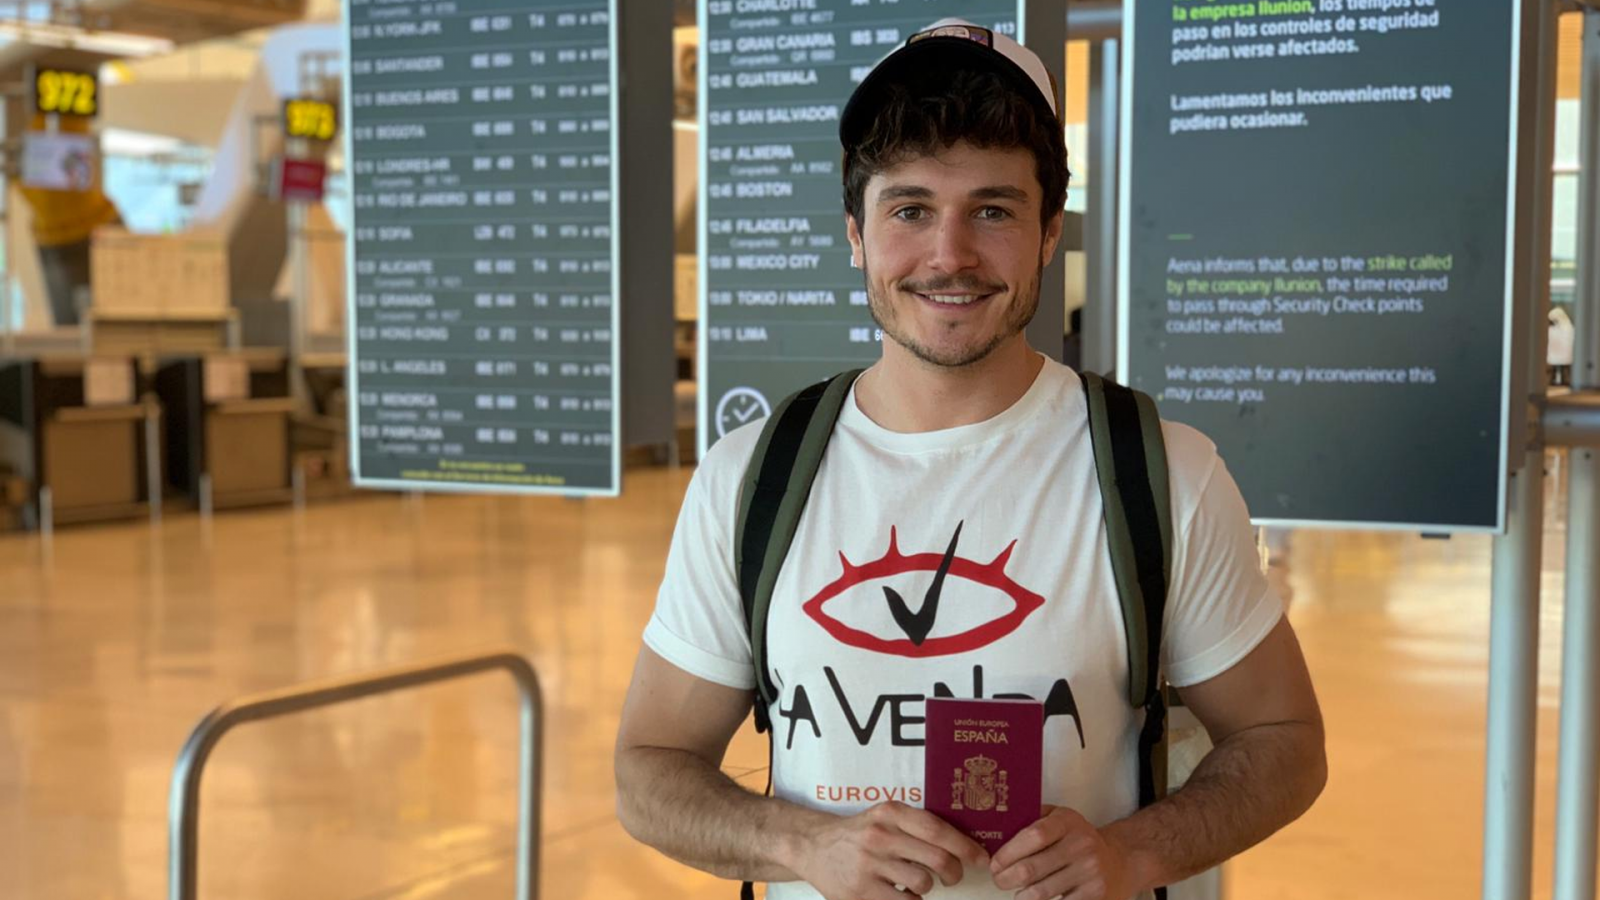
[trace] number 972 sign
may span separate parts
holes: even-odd
[[[38,114],[75,116],[87,118],[98,116],[98,81],[93,73],[41,67],[33,71],[31,98],[33,109]]]
[[[290,99],[285,102],[283,124],[286,136],[292,138],[302,138],[320,141],[331,141],[337,133],[338,125],[337,108],[330,102],[311,99]]]

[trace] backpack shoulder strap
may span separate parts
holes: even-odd
[[[1159,751],[1164,729],[1165,709],[1160,672],[1160,657],[1166,597],[1171,570],[1172,527],[1166,454],[1159,417],[1151,397],[1088,372],[1080,373],[1087,399],[1088,417],[1113,572],[1123,612],[1129,667],[1129,703],[1147,711],[1140,742],[1141,768],[1141,806],[1149,804],[1165,792],[1164,762]]]
[[[1147,396],[1086,371],[1081,376],[1087,400],[1088,418],[1114,576],[1122,606],[1127,635],[1130,669],[1129,702],[1141,707],[1149,693],[1158,686],[1161,628],[1170,564],[1172,530],[1165,447],[1153,401]]]
[[[766,666],[766,619],[771,596],[843,404],[861,370],[852,370],[802,390],[784,400],[767,420],[753,453],[741,487],[735,531],[735,561],[744,616],[750,638],[758,692],[755,713],[757,729],[764,732],[770,727],[766,707],[776,700],[777,691]]]

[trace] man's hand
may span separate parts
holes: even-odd
[[[791,868],[829,900],[904,900],[909,895],[896,890],[897,884],[916,897],[933,890],[935,875],[948,887],[961,881],[964,863],[980,867],[989,860],[981,845],[934,814],[895,802],[886,802],[853,817],[832,819],[806,834]]]
[[[995,885],[1004,890],[1016,891],[1016,900],[1047,900],[1064,896],[1072,900],[1128,900],[1134,893],[1125,852],[1078,813],[1070,809],[1045,805],[1043,818],[1008,841],[994,856],[990,866]]]

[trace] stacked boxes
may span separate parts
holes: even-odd
[[[136,234],[120,228],[101,228],[94,233],[91,248],[93,302],[87,318],[92,330],[92,349],[98,353],[165,354],[208,352],[230,346],[230,326],[238,318],[231,302],[227,243],[219,234],[204,232],[177,234]]]
[[[225,319],[231,310],[227,244],[221,235],[202,233],[170,234],[137,234],[118,228],[101,228],[94,233],[91,252],[95,318],[103,319]]]

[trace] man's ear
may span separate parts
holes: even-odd
[[[851,246],[851,264],[853,268],[862,268],[864,261],[864,248],[861,230],[854,216],[847,213],[847,238]]]
[[[1046,223],[1044,231],[1040,265],[1042,268],[1048,265],[1055,255],[1062,237],[1064,222],[1064,210],[1057,212],[1053,218]]]

